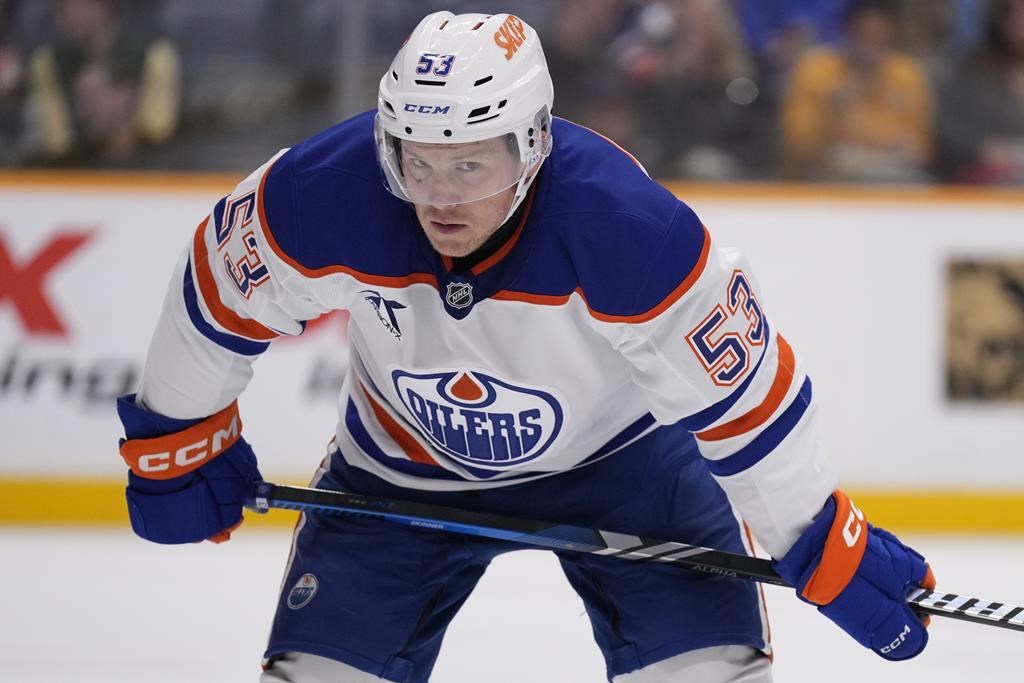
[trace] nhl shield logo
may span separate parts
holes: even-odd
[[[447,286],[446,302],[455,309],[462,309],[470,306],[473,302],[472,285],[467,283],[449,282]]]
[[[309,572],[300,577],[287,596],[287,604],[290,609],[297,610],[305,606],[312,600],[318,589],[318,582],[315,576]]]

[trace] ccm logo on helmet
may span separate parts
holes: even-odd
[[[521,45],[525,42],[526,36],[524,25],[520,19],[513,15],[509,15],[499,29],[494,34],[494,41],[497,45],[505,50],[505,56],[506,60],[511,60]]]
[[[442,106],[434,105],[420,105],[408,103],[404,105],[404,111],[407,112],[425,114],[448,114],[451,108],[451,105]]]

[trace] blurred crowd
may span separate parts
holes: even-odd
[[[505,2],[363,0],[0,0],[0,166],[248,170],[278,150],[375,103],[376,82],[406,34],[428,11],[512,11],[535,25],[542,38],[556,88],[555,113],[600,131],[634,153],[656,178],[709,180],[778,179],[839,182],[1024,184],[1024,0],[509,0]]]

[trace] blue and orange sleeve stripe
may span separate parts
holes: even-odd
[[[206,338],[224,348],[243,355],[260,355],[269,345],[280,334],[252,319],[243,317],[225,305],[221,299],[210,263],[204,235],[210,222],[208,217],[201,222],[194,234],[190,255],[186,266],[183,284],[183,292],[186,309],[193,326]],[[212,321],[207,319],[203,307],[208,311]]]
[[[748,444],[734,453],[723,458],[715,460],[705,460],[709,469],[714,475],[722,477],[735,475],[754,466],[775,450],[782,442],[800,423],[811,404],[812,396],[812,384],[809,376],[805,378],[798,393],[786,409]]]
[[[696,433],[696,438],[702,441],[718,441],[741,435],[753,431],[765,424],[776,411],[790,390],[794,380],[795,355],[791,346],[780,334],[777,338],[778,349],[776,374],[772,384],[764,399],[759,405],[742,415],[722,425]]]

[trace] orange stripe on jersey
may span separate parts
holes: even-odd
[[[506,290],[502,290],[493,294],[490,298],[499,300],[516,301],[540,305],[560,306],[566,304],[573,294],[578,294],[583,300],[591,316],[603,322],[643,323],[655,318],[666,310],[690,290],[703,273],[709,257],[711,241],[708,230],[703,225],[703,245],[698,260],[685,279],[661,302],[646,312],[634,315],[620,316],[606,314],[593,309],[586,300],[583,290],[579,286],[569,295],[542,295]]]
[[[176,433],[153,438],[126,440],[120,447],[121,456],[136,475],[150,479],[164,480],[181,476],[198,468],[224,452],[239,439],[242,427],[236,401],[222,410],[199,423]]]
[[[213,273],[210,267],[208,253],[204,237],[209,218],[206,218],[199,226],[195,233],[193,243],[193,268],[200,295],[214,319],[220,326],[233,334],[260,341],[268,341],[277,338],[279,334],[252,319],[242,317],[228,307],[221,301]]]
[[[833,495],[836,505],[836,510],[833,522],[826,541],[820,562],[805,585],[802,594],[809,602],[819,605],[827,605],[838,597],[855,575],[866,549],[868,533],[867,523],[862,512],[855,507],[849,497],[842,491],[837,489]]]
[[[346,274],[365,284],[389,287],[400,288],[415,284],[427,284],[439,290],[436,277],[428,273],[413,273],[406,276],[384,276],[367,274],[342,265],[333,265],[312,269],[304,266],[285,252],[276,241],[267,220],[264,203],[264,191],[266,180],[276,160],[264,173],[260,181],[257,194],[257,209],[263,234],[275,255],[305,277],[318,278],[334,274]]]
[[[519,239],[531,211],[536,183],[529,190],[526,199],[526,204],[520,221],[513,234],[498,251],[471,268],[471,272],[475,275],[479,275],[496,264],[508,254],[513,248]],[[450,271],[450,264],[446,263]]]
[[[501,290],[491,295],[490,299],[510,301],[516,301],[540,305],[559,306],[566,304],[573,294],[563,295],[543,295],[507,290]],[[573,293],[582,293],[578,287]]]
[[[407,431],[381,406],[373,398],[362,383],[359,384],[378,421],[388,434],[404,451],[411,461],[421,464],[440,466],[412,435]]]
[[[761,404],[739,417],[718,427],[697,433],[696,437],[703,441],[718,441],[748,432],[767,422],[781,404],[793,383],[795,358],[792,348],[782,336],[777,335],[778,355],[777,371],[773,383]]]

